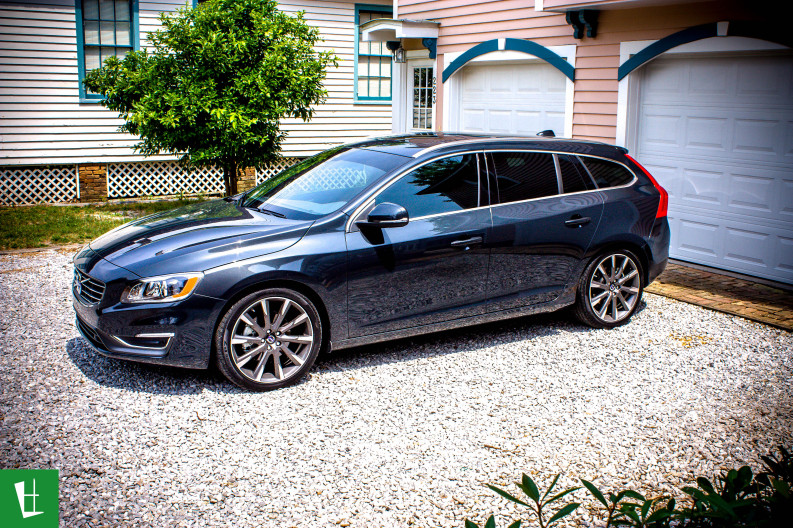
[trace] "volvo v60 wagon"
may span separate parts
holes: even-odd
[[[498,137],[438,133],[388,137],[337,147],[306,159],[241,195],[188,206],[128,223],[93,241],[76,255],[73,291],[77,327],[89,344],[101,354],[135,361],[202,369],[215,364],[230,381],[250,390],[268,390],[292,384],[307,373],[320,352],[568,307],[586,324],[600,329],[626,324],[639,306],[644,287],[663,271],[668,255],[667,193],[621,148],[599,143],[553,138]]]

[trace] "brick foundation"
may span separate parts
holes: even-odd
[[[80,201],[86,202],[101,201],[107,200],[108,196],[107,181],[107,164],[86,164],[78,166],[79,175],[80,197]]]
[[[238,192],[244,192],[252,188],[256,185],[256,169],[252,167],[247,167],[249,168],[244,169],[238,177],[237,183],[238,189],[237,187]]]

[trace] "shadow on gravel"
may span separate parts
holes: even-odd
[[[66,352],[73,363],[86,377],[103,386],[139,392],[180,395],[201,393],[205,390],[233,393],[242,391],[229,383],[213,370],[196,370],[146,364],[104,357],[90,348],[84,339],[79,337],[70,339],[66,344]]]
[[[470,351],[498,345],[504,345],[528,339],[565,333],[589,333],[595,330],[579,323],[567,309],[556,312],[526,316],[514,319],[490,323],[346,349],[319,357],[311,372],[342,372],[392,363]],[[74,338],[66,343],[66,351],[72,361],[86,377],[101,385],[130,391],[173,395],[196,394],[206,390],[215,392],[232,394],[246,392],[225,380],[213,367],[206,371],[144,364],[104,357],[91,349],[82,338]],[[639,314],[647,305],[642,301],[636,313]],[[310,380],[310,375],[296,384],[303,384]]]

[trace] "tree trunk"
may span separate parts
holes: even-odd
[[[238,192],[237,182],[238,178],[238,169],[236,164],[232,162],[227,162],[223,164],[223,173],[226,196],[235,196]]]

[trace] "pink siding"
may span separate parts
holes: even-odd
[[[751,6],[736,0],[726,0],[719,2],[688,3],[684,2],[674,5],[643,7],[644,1],[624,2],[607,1],[593,2],[572,2],[568,0],[545,0],[545,12],[535,12],[533,0],[500,0],[480,2],[473,0],[399,0],[399,18],[430,19],[441,23],[438,45],[438,57],[442,62],[444,53],[464,51],[481,42],[499,38],[529,39],[545,46],[577,44],[573,126],[573,137],[614,143],[616,136],[616,127],[619,55],[620,43],[624,41],[649,40],[658,39],[690,26],[723,20],[757,19],[762,16],[771,17],[773,13],[764,14],[753,11]],[[563,13],[546,11],[553,6],[570,5],[574,7],[584,3],[611,4],[621,3],[620,9],[600,11],[597,37],[577,40],[572,37],[572,28],[566,24]]]

